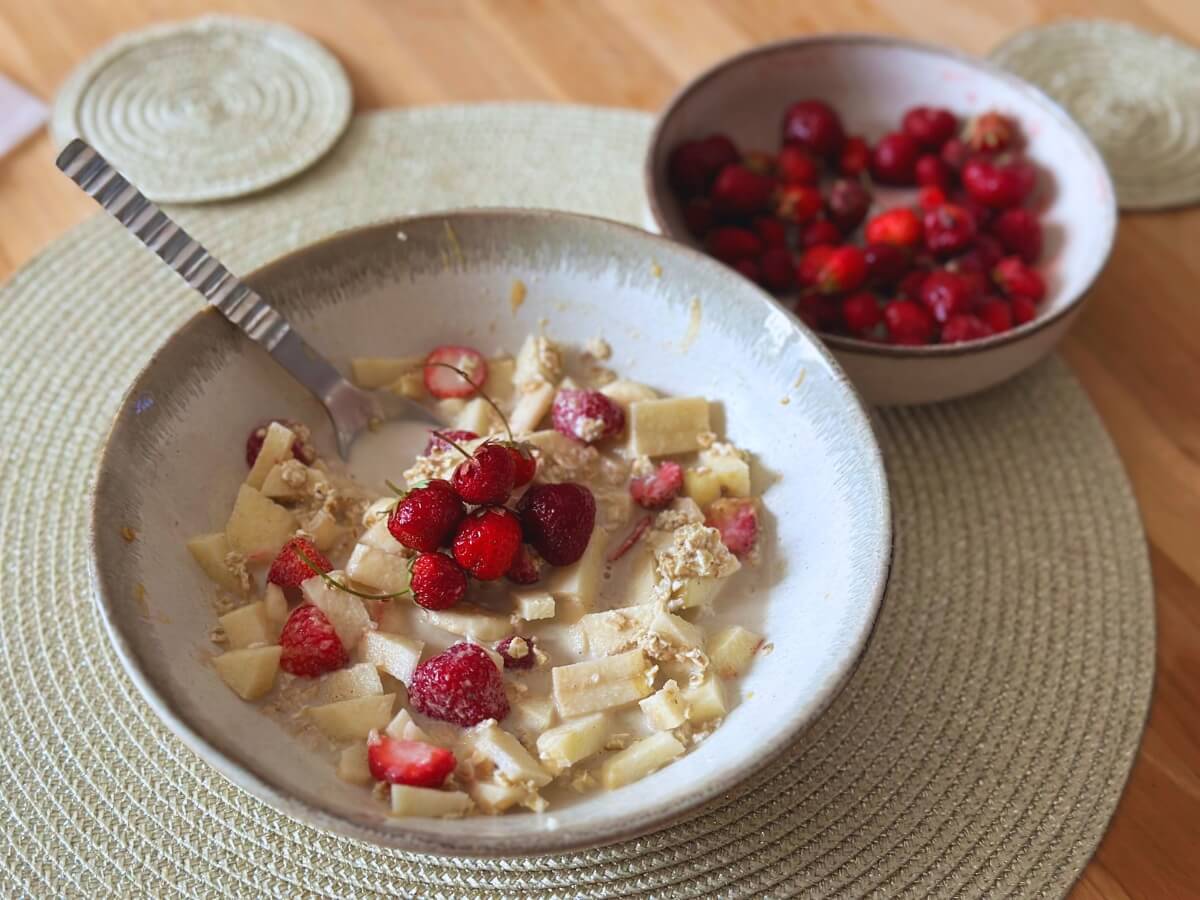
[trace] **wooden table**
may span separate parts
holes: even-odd
[[[812,32],[848,30],[892,32],[984,53],[1016,28],[1071,15],[1098,15],[1125,20],[1200,44],[1200,3],[1190,0],[1035,0],[963,3],[958,0],[860,0],[850,3],[647,0],[373,0],[0,0],[0,72],[47,98],[86,54],[119,33],[157,21],[218,10],[286,21],[323,41],[347,65],[359,108],[505,99],[555,100],[656,109],[688,78],[714,61],[759,42]],[[1074,891],[1075,898],[1184,897],[1200,893],[1200,290],[1200,210],[1123,216],[1114,253],[1064,351],[1108,424],[1133,480],[1149,537],[1156,584],[1159,638],[1156,693],[1141,753],[1108,835]],[[53,169],[50,140],[42,133],[0,163],[0,278],[5,278],[46,244],[95,209]]]

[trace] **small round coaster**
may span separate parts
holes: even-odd
[[[158,26],[120,36],[84,62],[61,87],[55,100],[51,128],[54,140],[61,148],[77,135],[90,142],[152,199],[161,202],[201,202],[238,196],[276,184],[308,168],[331,148],[347,126],[353,106],[349,81],[336,58],[315,41],[288,27],[248,19],[212,16]]]
[[[1045,90],[1066,109],[1093,138],[1109,166],[1122,209],[1156,209],[1200,202],[1200,51],[1168,37],[1151,34],[1129,25],[1101,20],[1081,20],[1028,29],[1008,40],[990,54],[993,61]]]

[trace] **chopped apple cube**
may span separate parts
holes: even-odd
[[[625,650],[637,644],[658,611],[653,605],[645,604],[585,615],[579,621],[577,628],[582,639],[583,651],[591,656],[607,656]]]
[[[337,770],[338,777],[350,783],[365,785],[371,783],[373,779],[369,768],[367,747],[365,743],[358,743],[345,748],[341,752],[338,763]]]
[[[341,741],[367,738],[371,731],[382,731],[392,718],[392,708],[395,698],[394,694],[364,696],[322,705],[308,707],[305,711],[314,724],[332,740]]]
[[[226,590],[238,594],[242,593],[238,577],[224,563],[230,548],[224,532],[195,536],[187,542],[187,548],[195,560],[210,579]]]
[[[639,705],[651,727],[658,731],[668,731],[683,724],[687,717],[687,707],[682,698],[676,680],[668,680],[661,689],[654,694],[640,701]]]
[[[326,674],[321,680],[321,699],[323,704],[329,704],[361,697],[384,694],[384,690],[378,673],[374,665],[366,662]]]
[[[226,636],[228,648],[233,650],[245,648],[256,644],[263,645],[277,642],[279,629],[269,620],[264,602],[260,601],[239,608],[218,618],[220,625]]]
[[[294,500],[305,496],[314,485],[329,483],[327,476],[318,469],[305,467],[293,459],[276,465],[269,471],[260,489],[261,493],[268,498],[280,500]],[[285,479],[286,466],[293,466],[293,471],[304,474],[304,481],[297,479],[294,485]]]
[[[634,604],[647,604],[655,600],[655,587],[658,581],[657,564],[653,549],[647,545],[636,547],[632,552],[633,556],[626,594]]]
[[[416,400],[424,400],[428,396],[423,376],[423,369],[418,369],[402,374],[385,388],[396,395]]]
[[[557,711],[564,719],[605,709],[626,705],[647,696],[653,690],[648,682],[645,657],[639,648],[612,656],[553,668],[551,672],[554,700]]]
[[[698,648],[702,647],[704,643],[704,632],[700,627],[672,613],[664,611],[658,611],[647,627],[648,632],[657,636],[673,646],[685,649]]]
[[[408,686],[419,662],[424,646],[424,642],[401,635],[379,631],[367,631],[362,637],[362,655],[365,660]]]
[[[320,608],[330,621],[348,653],[353,650],[365,630],[369,629],[372,624],[370,617],[360,599],[329,584],[321,576],[315,576],[301,583],[302,594],[308,601]],[[338,580],[345,578],[345,572],[334,571],[329,575]]]
[[[393,537],[387,526],[387,514],[381,519],[369,527],[359,539],[359,545],[378,550],[392,555],[401,556],[405,553],[405,547]]]
[[[619,379],[600,388],[600,392],[607,396],[619,405],[628,416],[632,404],[639,401],[658,399],[659,395],[655,390],[644,384],[627,380]]]
[[[356,582],[382,593],[399,593],[409,589],[410,579],[409,560],[403,557],[391,554],[362,543],[358,543],[346,564],[346,574]]]
[[[421,741],[427,743],[435,743],[425,731],[416,724],[408,710],[401,708],[385,729],[385,733],[389,736],[399,740]]]
[[[350,532],[350,528],[338,524],[335,517],[326,509],[320,508],[303,524],[303,529],[312,536],[313,542],[320,551],[327,552],[339,544]]]
[[[528,798],[530,794],[525,786],[497,781],[475,781],[468,784],[468,791],[477,806],[486,814],[493,815],[501,813]]]
[[[476,727],[471,736],[471,742],[476,749],[490,760],[507,779],[514,782],[529,782],[540,787],[550,782],[553,778],[528,751],[520,743],[515,736],[503,730],[493,721]]]
[[[631,446],[635,453],[650,457],[691,452],[700,449],[702,434],[710,431],[709,402],[703,397],[671,398],[636,401],[630,407]]]
[[[372,502],[364,511],[361,521],[362,525],[369,530],[380,523],[385,523],[383,528],[386,532],[386,522],[397,501],[395,496],[384,496]],[[388,546],[380,546],[379,549],[389,550]]]
[[[556,772],[567,768],[603,750],[612,730],[612,718],[608,713],[600,712],[570,720],[543,732],[537,739],[538,754],[547,767]]]
[[[275,584],[268,584],[266,590],[263,602],[267,618],[272,624],[276,631],[280,630],[287,619],[289,614],[288,602],[282,588]]]
[[[681,693],[688,709],[688,717],[690,721],[697,724],[709,721],[726,715],[727,709],[721,684],[716,678],[710,677],[697,686],[685,688]]]
[[[507,403],[511,399],[514,390],[515,360],[512,356],[500,356],[488,360],[488,375],[482,391],[495,402],[499,404]]]
[[[544,590],[554,596],[561,603],[560,618],[568,624],[575,622],[593,607],[598,593],[605,560],[604,552],[608,539],[607,532],[597,527],[593,531],[582,557],[574,564],[554,570],[545,580]]]
[[[221,679],[243,700],[255,700],[267,694],[272,688],[278,671],[281,648],[277,645],[229,651],[213,658],[213,665]]]
[[[422,372],[425,357],[411,356],[409,357],[370,357],[352,358],[351,363],[353,379],[358,386],[368,390],[388,387],[403,375],[413,372]]]
[[[296,439],[295,433],[278,422],[272,422],[268,425],[265,438],[259,454],[245,479],[245,484],[255,489],[261,489],[269,472],[279,463],[293,458],[292,446]]]
[[[274,557],[296,530],[297,521],[291,512],[267,498],[251,486],[244,484],[239,487],[238,495],[224,532],[230,549],[248,556],[263,558]]]
[[[702,507],[706,507],[721,496],[721,482],[717,474],[706,466],[694,467],[684,470],[684,488],[686,495]]]
[[[440,818],[455,818],[464,816],[471,809],[472,801],[467,794],[460,791],[449,791],[396,784],[391,786],[391,814],[397,816],[414,816]]]
[[[600,780],[604,787],[611,790],[636,781],[657,770],[682,754],[685,748],[670,732],[662,731],[638,741],[607,759],[600,767]]]
[[[547,383],[535,384],[528,390],[523,389],[518,392],[516,404],[509,416],[510,427],[515,434],[525,434],[534,431],[549,411],[556,391],[554,385]]]
[[[514,602],[516,615],[526,621],[533,621],[553,618],[555,614],[555,599],[549,592],[540,590],[523,590],[510,592]]]
[[[555,712],[552,700],[548,697],[525,698],[511,703],[510,715],[504,720],[520,733],[530,735],[538,735],[548,729],[553,724]]]
[[[722,449],[712,448],[702,450],[698,457],[700,465],[706,468],[717,480],[722,493],[728,496],[743,498],[751,495],[751,474],[749,465],[739,453],[728,445],[718,445]],[[708,505],[697,500],[702,507]]]
[[[444,610],[422,610],[422,616],[431,624],[445,631],[479,641],[498,641],[510,634],[513,629],[508,617],[460,602],[455,608]]]
[[[711,637],[707,651],[710,661],[717,673],[723,677],[731,678],[741,674],[750,664],[758,648],[763,642],[762,636],[748,630],[739,625],[734,625],[718,632]]]
[[[461,412],[454,418],[454,428],[462,430],[470,431],[480,435],[488,435],[501,427],[499,420],[486,400],[481,397],[475,397],[467,401]]]
[[[701,577],[693,577],[685,580],[682,587],[676,591],[671,603],[672,608],[686,609],[700,607],[711,603],[724,585],[725,578]]]

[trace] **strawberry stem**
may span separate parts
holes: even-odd
[[[400,488],[392,481],[385,479],[385,485],[395,494],[399,497],[403,497],[406,492]]]
[[[500,419],[508,436],[510,442],[515,440],[507,419],[495,403],[482,389],[482,385],[477,385],[466,372],[459,368],[450,364],[442,362],[436,362],[431,365],[443,367],[455,372],[470,384],[474,386],[480,397],[487,403]]]
[[[631,532],[617,549],[609,555],[607,561],[611,563],[617,561],[622,557],[635,545],[652,523],[652,517],[648,515],[640,520],[634,527]]]
[[[466,450],[446,435],[445,433],[435,430],[431,432],[434,436],[448,444],[467,459],[471,459],[472,457]]]
[[[403,596],[410,592],[407,590],[384,594],[372,594],[361,592],[349,587],[320,569],[304,552],[297,547],[293,547],[293,550],[308,567],[312,571],[320,576],[326,583],[335,588],[363,599],[380,600],[393,599]]]

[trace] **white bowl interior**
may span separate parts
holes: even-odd
[[[723,790],[783,747],[828,703],[853,666],[873,622],[890,558],[890,525],[884,473],[867,418],[841,372],[811,335],[749,284],[710,259],[622,225],[560,214],[487,211],[418,219],[348,234],[290,257],[252,279],[343,370],[352,355],[408,355],[448,341],[511,350],[543,321],[551,336],[578,343],[601,334],[613,344],[615,369],[669,392],[720,398],[728,437],[757,454],[756,480],[770,514],[760,581],[724,598],[724,616],[764,630],[776,649],[757,661],[739,689],[739,704],[723,727],[682,760],[638,784],[551,812],[454,821],[387,819],[382,804],[336,778],[327,753],[297,742],[276,721],[235,698],[207,664],[214,621],[208,584],[183,547],[186,537],[221,528],[245,470],[242,447],[247,430],[268,416],[281,415],[313,423],[324,452],[333,453],[331,435],[318,405],[217,315],[199,314],[168,342],[141,375],[121,409],[103,459],[95,500],[95,563],[106,620],[127,666],[156,709],[199,753],[240,784],[292,815],[356,837],[407,848],[458,853],[527,853],[597,843],[650,827]],[[514,314],[508,296],[516,277],[528,284],[528,299]],[[683,347],[697,296],[703,313],[694,344]],[[125,524],[141,536],[130,545],[119,536]]]

